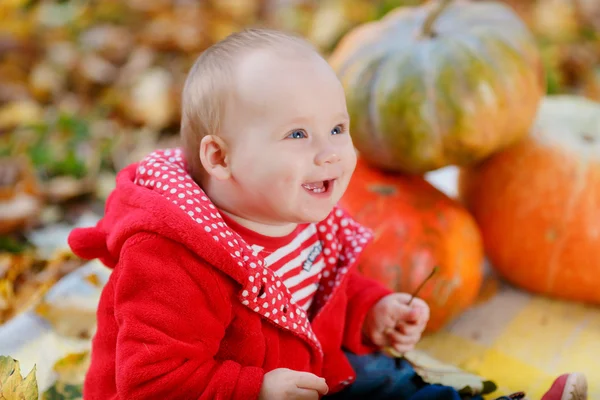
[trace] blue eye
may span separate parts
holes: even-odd
[[[303,130],[296,130],[294,131],[288,135],[288,138],[296,139],[300,139],[308,137],[307,136],[306,132]]]
[[[343,133],[343,127],[340,125],[338,125],[331,130],[331,134],[333,135],[337,135]]]

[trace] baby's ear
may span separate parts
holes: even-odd
[[[219,180],[225,180],[231,177],[231,173],[228,160],[227,145],[223,139],[215,135],[206,135],[201,141],[199,151],[199,156],[202,164],[207,173]]]

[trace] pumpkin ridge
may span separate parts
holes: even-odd
[[[502,40],[498,40],[498,42],[503,44],[506,47],[510,48],[519,57],[514,57],[515,62],[526,62],[527,64],[531,64],[531,57],[528,57],[527,53],[523,47],[517,43],[513,43],[513,39],[502,30],[496,30],[496,34],[502,37]]]
[[[396,53],[394,58],[387,61],[383,75],[387,77],[378,87],[377,92],[380,96],[377,102],[377,110],[381,117],[377,127],[384,138],[387,132],[396,130],[397,134],[392,138],[388,137],[386,144],[389,152],[396,154],[404,148],[405,158],[410,160],[413,164],[418,162],[423,152],[422,136],[430,131],[429,121],[420,118],[420,107],[425,103],[423,87],[424,83],[420,77],[421,73],[421,65],[417,55],[410,49],[400,57]],[[397,167],[408,168],[409,164],[405,161],[396,157],[380,158],[380,154],[372,154],[371,157],[377,157],[384,166],[383,169],[393,169]],[[404,91],[390,90],[390,83],[393,79],[392,88],[397,85],[403,87]]]
[[[392,160],[393,158],[389,151],[389,147],[385,143],[384,131],[377,128],[381,125],[381,120],[378,116],[378,110],[379,106],[373,97],[376,97],[379,80],[382,72],[387,63],[393,56],[398,54],[389,52],[380,59],[374,71],[370,81],[371,85],[369,92],[368,103],[369,104],[367,121],[368,121],[369,130],[366,134],[371,137],[373,146],[384,160]],[[403,52],[402,55],[407,56]]]
[[[496,90],[493,92],[494,100],[497,109],[506,107],[506,92],[508,89],[506,86],[507,80],[502,78],[505,77],[498,61],[488,46],[482,46],[481,43],[489,39],[482,37],[476,39],[468,36],[469,35],[456,35],[455,39],[459,45],[467,49],[474,57],[478,57],[486,61],[484,64],[490,75],[486,81],[489,86]],[[497,90],[502,90],[501,91],[502,96],[497,94]]]
[[[370,59],[372,63],[377,60],[381,60],[381,58],[385,56],[389,46],[386,44],[373,43],[369,43],[366,46],[356,49],[351,52],[352,53],[347,59],[343,61],[341,65],[337,66],[337,73],[340,77],[345,75],[349,69],[351,69],[356,62],[360,62],[366,59]]]
[[[361,62],[366,59],[374,61],[389,53],[391,48],[398,44],[394,42],[383,42],[379,39],[379,35],[388,34],[396,34],[397,21],[395,19],[400,17],[409,20],[413,17],[403,8],[399,8],[390,12],[378,21],[372,21],[359,26],[342,38],[335,51],[330,55],[329,59],[333,67],[337,72],[339,76],[343,76],[350,67],[356,62]],[[404,30],[409,31],[408,27],[400,30]],[[364,37],[360,36],[364,33]],[[397,15],[395,18],[391,17]]]
[[[493,60],[493,58],[485,58],[483,62],[481,55],[477,53],[459,37],[453,37],[452,42],[466,54],[469,60],[469,64],[472,69],[476,68],[479,75],[478,81],[473,83],[477,83],[477,88],[473,87],[469,91],[474,94],[477,99],[482,99],[478,103],[480,108],[490,109],[490,102],[485,101],[484,96],[481,92],[480,86],[482,82],[491,87],[496,89],[493,85],[494,79],[500,78],[496,73],[498,70],[497,64],[499,64],[498,60]],[[492,151],[487,149],[493,149],[502,143],[506,135],[499,137],[495,137],[489,134],[489,129],[485,129],[485,134],[481,133],[481,129],[473,132],[486,142],[481,148],[486,153]],[[466,149],[470,152],[472,152],[471,146],[474,146],[467,136],[468,141],[460,141],[457,137],[456,141],[461,145],[454,151],[460,151],[460,149]],[[494,94],[494,111],[497,112],[499,107],[498,96]],[[487,56],[487,48],[480,51]],[[447,154],[447,157],[455,158],[456,155]],[[496,143],[491,144],[489,140],[496,139]],[[467,154],[460,154],[459,157],[467,157]],[[446,146],[450,150],[451,146]],[[496,124],[500,121],[495,120]]]
[[[575,210],[575,206],[586,188],[586,181],[587,173],[590,171],[589,164],[585,163],[580,163],[575,177],[576,181],[575,188],[570,195],[564,212],[564,216],[562,225],[558,231],[562,232],[552,248],[552,252],[550,255],[548,265],[548,271],[546,283],[546,290],[549,292],[553,291],[556,282],[555,278],[559,270],[558,257],[559,259],[568,236],[564,233],[565,229],[569,224]]]
[[[443,146],[443,136],[441,122],[437,108],[439,99],[436,93],[435,86],[435,82],[437,75],[436,64],[432,62],[427,62],[431,60],[434,45],[432,42],[428,47],[421,50],[419,57],[420,64],[423,71],[427,72],[420,75],[426,90],[426,98],[430,99],[425,104],[431,114],[429,119],[431,131],[437,138],[437,142],[435,145],[435,152],[438,156],[446,157]],[[433,142],[429,144],[433,146]]]
[[[498,53],[499,60],[503,59],[507,60],[503,63],[499,62],[491,63],[500,65],[511,74],[522,77],[521,84],[524,81],[530,83],[534,81],[533,79],[526,79],[535,77],[535,60],[525,58],[518,49],[511,45],[505,40],[500,41],[496,40],[494,46]],[[505,130],[506,134],[500,136],[496,150],[501,150],[514,143],[515,141],[523,136],[521,130],[525,132],[529,131],[529,125],[525,122],[535,120],[536,109],[531,109],[531,118],[513,120],[507,121],[508,126],[513,128]],[[514,90],[514,79],[497,79],[501,83],[503,88],[503,92],[507,97],[507,102],[504,104],[519,110],[522,98],[518,98],[518,92]],[[504,77],[510,74],[505,73],[500,75]],[[514,128],[521,124],[521,129]],[[541,86],[538,87],[541,94]],[[528,96],[532,93],[526,93]]]
[[[371,127],[368,114],[364,110],[368,102],[370,94],[370,85],[372,77],[374,73],[374,69],[377,64],[384,55],[384,54],[368,63],[352,65],[340,79],[344,85],[351,87],[355,89],[346,95],[348,110],[350,118],[350,133],[356,147],[360,147],[361,152],[370,154],[376,151],[373,143],[370,139],[369,133]]]
[[[477,139],[483,139],[473,125],[473,112],[463,105],[473,102],[473,98],[464,96],[468,94],[472,95],[472,88],[469,80],[472,71],[471,56],[467,51],[460,51],[462,48],[459,42],[453,38],[448,38],[446,49],[440,56],[444,59],[445,68],[440,70],[438,78],[440,90],[446,103],[442,110],[446,110],[449,120],[454,122],[446,127],[445,136],[447,140],[445,144],[447,159],[452,160],[463,156],[462,152],[471,153],[473,145],[471,137],[474,133]],[[477,146],[483,152],[487,146],[481,146],[481,142]],[[462,99],[462,104],[457,104],[456,99]]]

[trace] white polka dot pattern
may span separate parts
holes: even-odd
[[[186,215],[194,221],[206,235],[204,240],[210,240],[227,252],[247,274],[247,282],[239,293],[242,304],[278,325],[308,339],[320,351],[320,344],[312,329],[306,312],[291,301],[292,296],[277,276],[269,269],[264,266],[264,260],[259,256],[255,256],[247,243],[225,223],[219,212],[199,186],[186,171],[186,165],[181,149],[156,150],[138,164],[134,183],[159,193],[181,209],[182,215]],[[341,209],[336,207],[325,220],[317,225],[319,235],[325,256],[326,265],[323,270],[319,289],[315,295],[313,307],[317,310],[322,307],[341,284],[349,269],[355,262],[362,249],[372,236],[371,232],[358,224]]]

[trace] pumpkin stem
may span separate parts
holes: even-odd
[[[441,14],[453,0],[440,0],[430,13],[427,16],[425,20],[423,25],[423,29],[422,33],[424,37],[435,37],[436,35],[433,29],[433,26],[437,19]]]

